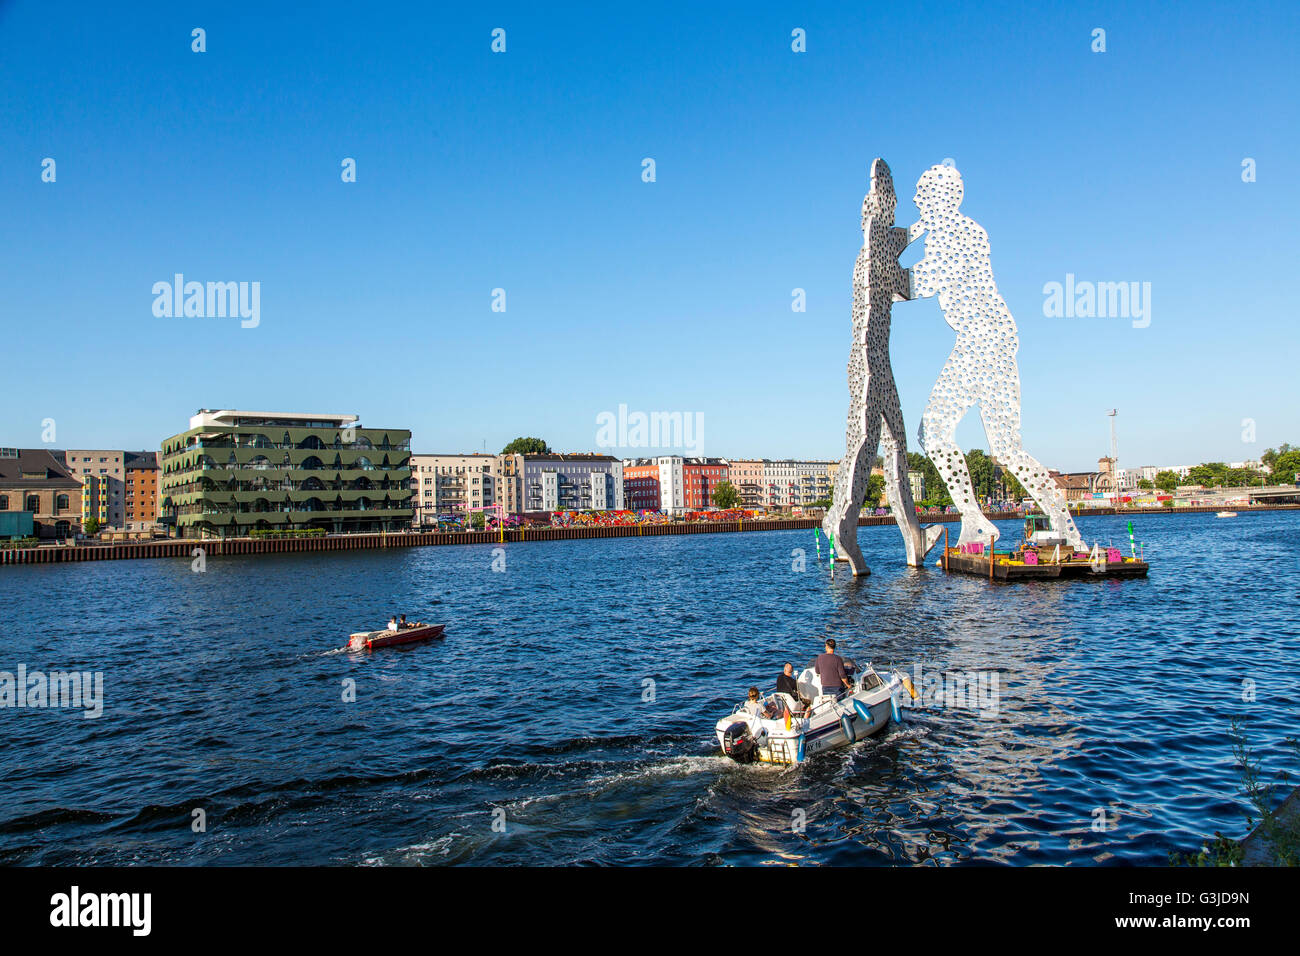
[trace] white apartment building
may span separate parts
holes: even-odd
[[[466,454],[412,454],[410,459],[413,518],[412,523],[417,527],[436,525],[439,515],[462,515],[475,510],[490,509],[498,504],[498,456],[478,453]]]
[[[684,459],[679,456],[665,456],[657,459],[659,470],[660,508],[665,512],[671,514],[686,510],[686,499]]]

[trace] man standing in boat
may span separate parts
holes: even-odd
[[[853,688],[843,658],[836,653],[836,641],[831,638],[826,640],[823,653],[816,658],[814,668],[817,674],[824,694],[837,695],[843,690]]]

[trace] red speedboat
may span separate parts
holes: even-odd
[[[350,634],[348,650],[372,650],[378,648],[412,643],[442,637],[445,629],[444,624],[412,625],[396,630],[383,629]]]

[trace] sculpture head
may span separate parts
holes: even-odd
[[[863,201],[862,214],[862,226],[866,229],[868,217],[884,218],[890,225],[894,222],[897,200],[891,172],[886,162],[880,158],[876,158],[871,166],[870,189]]]
[[[930,222],[955,215],[963,198],[963,186],[961,174],[954,166],[941,164],[931,167],[923,173],[917,183],[917,188],[914,200],[923,222]]]

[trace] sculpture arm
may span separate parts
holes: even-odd
[[[940,291],[941,285],[937,278],[932,272],[936,266],[927,258],[923,258],[908,271],[909,289],[912,298],[932,297]]]
[[[906,229],[907,237],[907,243],[909,244],[917,239],[925,230],[925,226],[921,221],[917,221]]]
[[[911,269],[905,268],[901,268],[899,274],[898,285],[896,289],[894,297],[895,301],[906,301],[915,298],[915,293]]]

